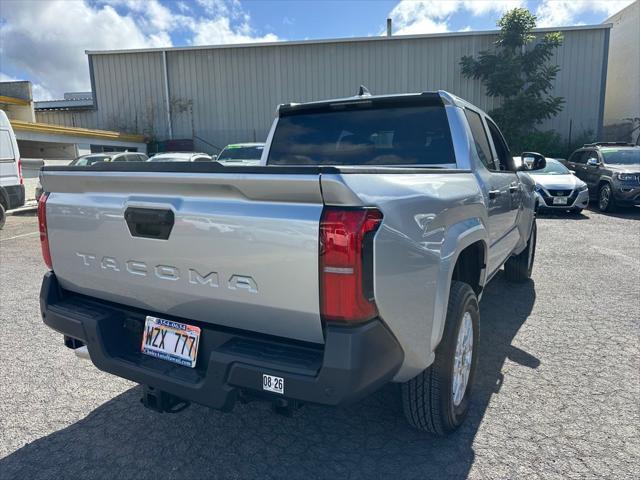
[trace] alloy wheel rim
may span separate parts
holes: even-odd
[[[609,191],[607,187],[603,187],[600,193],[600,204],[601,208],[605,209],[608,205],[609,201]]]
[[[473,322],[470,312],[466,311],[464,314],[458,335],[454,360],[452,397],[454,406],[460,405],[465,393],[470,375],[473,352]]]

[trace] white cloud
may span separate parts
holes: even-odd
[[[535,13],[538,18],[537,25],[540,27],[555,27],[573,25],[577,24],[577,18],[582,14],[587,11],[603,13],[609,16],[621,10],[625,7],[633,2],[633,0],[543,0],[538,7]]]
[[[394,34],[414,34],[439,33],[449,31],[449,20],[452,15],[458,12],[467,12],[474,16],[479,16],[491,13],[499,15],[513,8],[519,7],[525,4],[524,0],[505,0],[501,1],[487,0],[401,0],[392,10],[389,15],[393,22]]]
[[[192,27],[194,34],[192,41],[193,45],[206,45],[215,44],[238,43],[271,42],[279,41],[279,37],[271,33],[261,36],[256,36],[250,26],[248,22],[244,22],[234,29],[228,17],[219,17],[211,20],[206,20],[195,21]]]
[[[172,34],[179,33],[186,43],[201,44],[277,41],[278,37],[274,34],[258,35],[251,26],[249,17],[237,0],[198,0],[198,4],[178,3],[164,4],[157,0],[79,0],[75,1],[57,0],[2,0],[0,12],[0,53],[4,70],[23,73],[34,82],[34,98],[39,99],[61,97],[63,92],[88,90],[90,86],[86,50],[128,49],[172,46]],[[199,3],[205,13],[194,11]]]
[[[161,30],[144,34],[131,16],[122,16],[110,5],[92,7],[84,2],[69,2],[62,0],[51,0],[46,2],[20,1],[10,1],[10,8],[3,8],[2,15],[4,22],[0,27],[3,61],[11,65],[14,71],[24,72],[47,90],[58,96],[67,91],[78,91],[90,89],[85,49],[103,49],[156,47],[172,45],[167,33]]]

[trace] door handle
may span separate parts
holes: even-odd
[[[489,197],[490,199],[494,199],[501,194],[501,191],[499,190],[490,190],[489,193]]]
[[[511,184],[509,187],[509,191],[513,193],[519,190],[519,185],[517,184]]]

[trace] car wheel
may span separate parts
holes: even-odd
[[[6,211],[4,205],[3,206],[0,202],[0,228],[1,230],[4,226],[6,219]]]
[[[607,182],[600,187],[598,195],[598,207],[600,211],[605,212],[611,212],[615,210],[615,201],[611,187]]]
[[[472,385],[477,364],[480,316],[476,294],[468,284],[457,281],[452,281],[446,318],[442,340],[436,350],[435,359],[432,365],[415,377],[401,385],[402,400],[404,413],[407,420],[414,428],[438,435],[444,435],[453,431],[461,425],[469,409]]]
[[[519,254],[511,257],[505,264],[505,276],[507,280],[514,282],[523,282],[530,279],[534,263],[537,238],[537,226],[535,220],[534,220],[531,232],[525,249]]]

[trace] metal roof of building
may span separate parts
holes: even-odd
[[[343,38],[286,41],[207,45],[150,48],[134,49],[112,50],[85,50],[86,55],[101,55],[135,53],[191,50],[214,49],[224,49],[258,47],[327,44],[362,42],[379,41],[388,41],[414,39],[420,39],[482,35],[495,35],[499,33],[499,30],[487,30],[483,31],[466,31],[426,34],[406,35],[394,35],[390,36],[382,35],[378,36]],[[607,29],[611,28],[612,24],[604,23],[604,24],[572,26],[552,28],[540,28],[534,29],[534,33],[541,33],[561,31]]]

